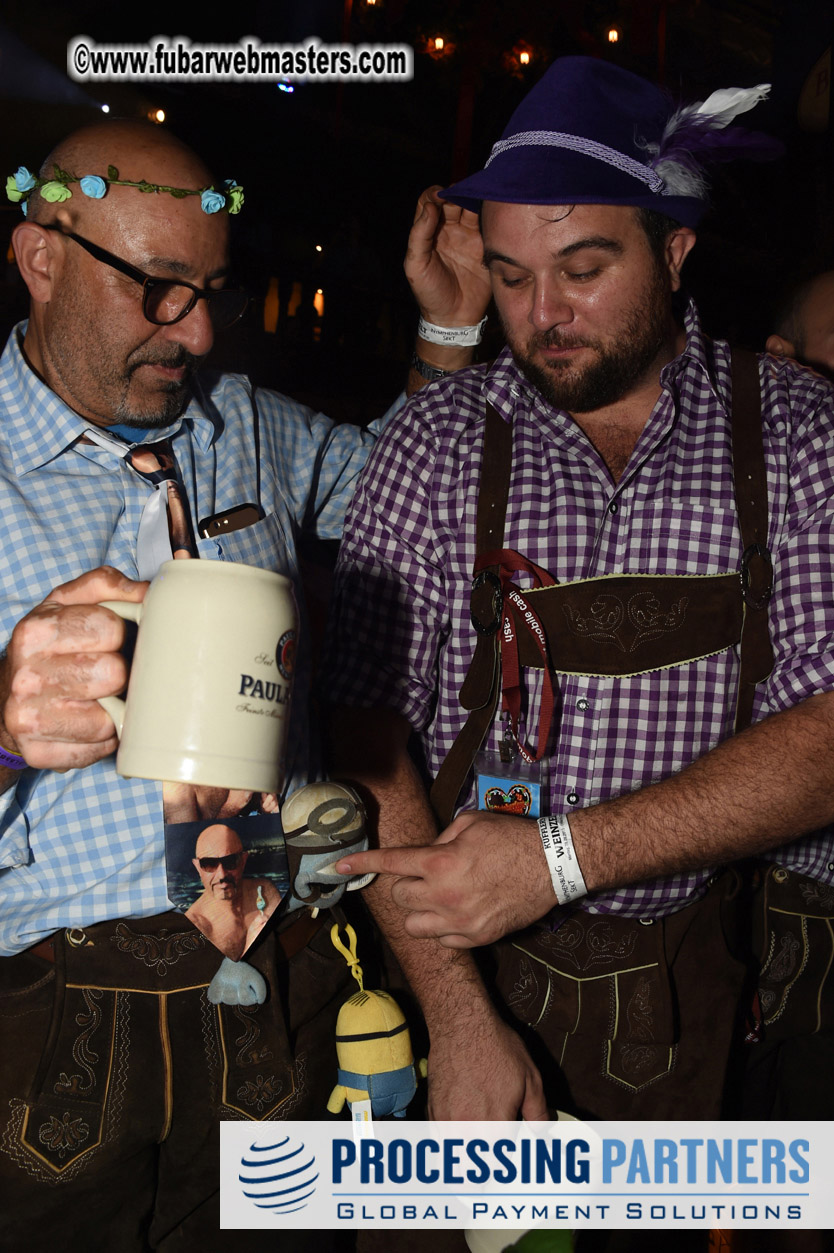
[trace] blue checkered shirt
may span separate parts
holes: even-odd
[[[184,415],[169,428],[148,432],[148,441],[170,437],[196,520],[250,501],[259,502],[266,516],[257,524],[217,539],[198,540],[200,557],[248,563],[299,579],[295,540],[301,529],[325,539],[339,538],[345,509],[375,435],[339,425],[275,393],[256,389],[241,375],[203,375]],[[115,917],[148,916],[171,908],[166,891],[161,784],[119,777],[111,758],[84,769],[60,773],[27,769],[0,799],[0,952],[8,954],[25,948],[59,928],[82,926]],[[4,647],[16,623],[54,587],[105,563],[136,579],[136,538],[140,517],[151,488],[116,455],[78,440],[87,424],[46,387],[29,368],[20,351],[23,327],[13,332],[0,362],[0,564],[3,576],[0,635]],[[289,790],[307,780],[305,663],[299,655],[290,732]],[[261,453],[256,457],[255,416]]]
[[[368,464],[346,523],[338,570],[328,694],[338,704],[396,709],[419,731],[432,777],[466,721],[458,695],[476,647],[469,606],[486,400],[513,426],[513,459],[504,543],[564,582],[620,573],[712,575],[738,571],[741,549],[734,498],[729,421],[730,376],[728,347],[704,339],[693,307],[689,307],[686,350],[661,371],[662,391],[624,474],[616,486],[597,452],[568,414],[551,408],[521,374],[506,350],[491,368],[467,370],[422,390],[385,432]],[[775,657],[773,673],[757,692],[754,721],[834,687],[834,566],[834,389],[812,372],[762,356],[760,366],[775,592],[770,605],[770,627]],[[606,801],[672,775],[732,734],[738,673],[736,648],[699,661],[620,679],[559,674],[547,781],[551,812],[566,812]],[[667,877],[587,898],[585,909],[636,916],[670,913],[703,892],[709,871]],[[818,879],[834,883],[834,840],[829,829],[780,849],[779,863]],[[526,739],[536,741],[541,672],[527,673]],[[485,746],[497,752],[501,728],[498,714]],[[463,806],[474,807],[474,789],[470,787]]]

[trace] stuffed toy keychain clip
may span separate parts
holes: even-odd
[[[340,940],[338,924],[333,924],[330,933],[332,944],[345,958],[360,989],[344,1003],[338,1015],[336,1033],[338,1080],[326,1106],[330,1113],[340,1113],[347,1101],[355,1122],[371,1122],[374,1117],[404,1117],[407,1106],[417,1091],[417,1071],[424,1078],[427,1072],[426,1060],[422,1059],[415,1065],[409,1031],[404,1015],[390,994],[384,991],[365,991],[362,971],[356,951],[357,937],[350,924],[346,924],[347,946]]]

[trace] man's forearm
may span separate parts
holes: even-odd
[[[377,830],[380,847],[432,844],[438,832],[422,783],[406,750],[407,730],[400,719],[381,709],[334,715],[331,775],[346,780],[372,796],[372,805],[378,809]],[[383,875],[365,889],[364,896],[422,1006],[431,1033],[441,1031],[462,1014],[480,1018],[490,1016],[489,1000],[470,954],[454,952],[433,941],[416,941],[403,930],[404,912],[391,900],[391,878]]]
[[[612,801],[570,813],[570,823],[576,854],[588,891],[602,891],[677,872],[701,869],[768,852],[834,821],[834,692],[813,697],[791,710],[770,717],[720,745],[671,778]],[[394,902],[408,914],[404,927],[411,936],[440,938],[448,947],[461,948],[486,944],[538,921],[557,903],[536,820],[502,814],[463,811],[429,849],[391,848],[350,858],[352,873],[379,872],[391,878]],[[515,873],[507,874],[508,848]]]
[[[812,697],[793,709],[771,717],[728,740],[672,778],[613,801],[570,814],[570,821],[577,853],[588,890],[601,890],[664,874],[706,867],[770,851],[834,820],[834,692]]]

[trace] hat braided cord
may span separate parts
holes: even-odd
[[[581,136],[551,131],[531,131],[519,133],[507,139],[498,141],[493,147],[485,168],[503,152],[525,146],[548,146],[565,148],[604,162],[645,183],[654,192],[665,192],[664,179],[655,171],[643,164],[608,146]]]

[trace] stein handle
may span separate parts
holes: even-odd
[[[121,738],[126,710],[126,703],[121,697],[113,696],[98,698],[98,702],[111,717],[115,725],[117,737]],[[112,601],[104,601],[99,603],[124,619],[139,624],[142,615],[143,603]]]

